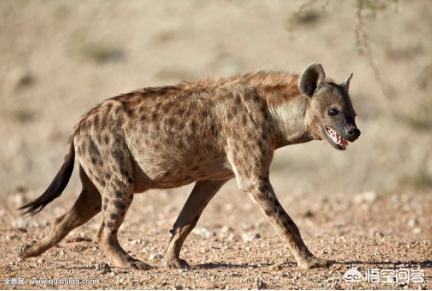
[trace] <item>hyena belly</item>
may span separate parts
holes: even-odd
[[[145,185],[149,185],[153,188],[170,188],[184,185],[201,180],[223,180],[234,176],[223,150],[223,145],[219,137],[220,131],[216,120],[212,119],[211,109],[198,101],[193,104],[176,100],[178,104],[163,112],[163,105],[157,104],[146,110],[149,118],[144,121],[137,118],[124,125],[125,140],[134,159],[135,165],[135,188],[137,192],[145,189]],[[182,107],[185,114],[179,114],[178,107]]]

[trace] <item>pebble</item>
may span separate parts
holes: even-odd
[[[222,233],[227,233],[232,231],[232,228],[229,226],[224,225],[224,227],[223,225],[220,231]]]
[[[137,245],[141,244],[142,241],[139,239],[135,240],[131,240],[130,242],[132,243],[130,244]]]
[[[103,274],[110,273],[110,276],[112,272],[113,273],[110,266],[107,263],[103,262],[104,263],[96,264],[95,268],[98,273]]]
[[[16,206],[21,206],[25,204],[26,202],[26,198],[22,192],[19,192],[14,195],[13,201]]]
[[[306,218],[311,218],[315,216],[314,212],[310,211],[312,210],[308,210],[302,215]]]
[[[253,229],[254,226],[252,224],[248,223],[240,223],[240,227],[244,230],[249,230]]]
[[[228,241],[236,241],[237,239],[236,235],[233,233],[232,233],[228,235],[227,240]]]
[[[208,228],[202,227],[197,227],[193,229],[192,232],[193,233],[202,237],[206,238],[210,238],[212,236],[212,232],[207,229]]]
[[[265,282],[258,278],[255,278],[255,288],[259,290],[265,289],[267,288],[267,284]]]
[[[12,233],[13,234],[7,234],[5,238],[7,241],[13,240],[18,238],[18,237],[17,235]]]
[[[243,232],[242,237],[245,242],[255,241],[254,240],[261,238],[261,235],[259,233],[247,232],[245,233],[244,234]]]
[[[16,218],[16,219],[11,222],[13,223],[11,223],[14,228],[27,228],[28,224],[28,222],[24,219],[20,217]]]
[[[149,260],[153,260],[151,261],[155,260],[159,261],[163,259],[163,256],[160,254],[156,253],[154,254],[150,254],[149,256]]]
[[[417,224],[418,226],[418,222],[416,218],[412,218],[407,221],[407,225],[412,228],[414,228]]]
[[[377,198],[377,196],[376,192],[372,191],[368,191],[361,193],[354,196],[353,201],[358,204],[365,203],[370,203],[374,202]]]

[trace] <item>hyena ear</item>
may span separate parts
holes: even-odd
[[[342,83],[342,86],[348,93],[349,89],[350,83],[352,76],[353,78],[353,73],[351,73],[349,77]]]
[[[306,68],[303,72],[300,78],[298,86],[301,93],[307,96],[312,97],[316,89],[320,84],[321,83],[325,81],[325,73],[321,64],[317,63],[313,63],[306,67]]]

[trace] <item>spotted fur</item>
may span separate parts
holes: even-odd
[[[245,74],[223,79],[210,79],[171,86],[145,88],[105,100],[83,116],[74,131],[65,164],[48,190],[40,198],[22,207],[31,213],[35,213],[61,194],[72,172],[74,158],[78,162],[83,189],[77,201],[69,212],[57,219],[50,235],[41,241],[25,244],[19,254],[23,257],[37,256],[56,244],[74,228],[86,222],[102,210],[103,221],[97,236],[103,250],[116,266],[144,269],[150,267],[126,253],[118,242],[117,232],[136,193],[156,188],[172,188],[196,182],[195,186],[171,230],[172,236],[163,262],[170,267],[186,267],[188,263],[178,257],[184,240],[197,223],[202,212],[211,199],[227,180],[235,177],[240,189],[250,195],[287,243],[299,266],[304,268],[326,265],[326,261],[315,257],[304,244],[297,227],[280,204],[269,181],[269,169],[275,149],[290,144],[300,143],[322,138],[322,103],[337,104],[354,112],[351,103],[325,89],[331,85],[322,78],[319,64],[315,64],[308,67],[301,77],[283,72],[262,72]],[[320,90],[333,96],[323,97],[316,92]]]

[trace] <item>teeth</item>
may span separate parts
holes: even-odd
[[[340,146],[345,147],[346,147],[347,143],[335,130],[329,127],[326,127],[326,131],[333,141],[335,143]]]

